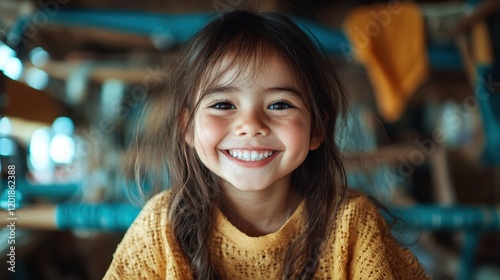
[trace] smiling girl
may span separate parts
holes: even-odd
[[[180,57],[173,83],[151,97],[148,118],[141,136],[136,143],[137,156],[132,166],[138,181],[148,180],[150,186],[170,186],[169,190],[162,191],[150,200],[127,232],[117,249],[105,279],[426,279],[424,271],[411,253],[397,244],[377,209],[365,195],[347,189],[344,167],[334,137],[337,132],[337,121],[346,111],[346,97],[327,57],[322,54],[300,28],[285,16],[238,11],[229,13],[210,23],[191,40]]]

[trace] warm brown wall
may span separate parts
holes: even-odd
[[[64,115],[65,111],[65,107],[62,102],[52,97],[47,93],[32,88],[20,82],[15,81],[7,77],[4,78],[5,84],[3,88],[7,97],[6,101],[7,105],[3,113],[7,116],[21,118],[27,120],[48,123],[52,123],[55,118]]]

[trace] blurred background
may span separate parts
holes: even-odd
[[[142,206],[130,200],[120,168],[144,100],[173,71],[170,62],[178,47],[206,23],[228,11],[250,7],[262,11],[280,11],[290,15],[330,54],[351,97],[351,108],[342,132],[334,136],[344,151],[348,165],[350,186],[368,193],[390,207],[404,222],[394,227],[395,235],[415,253],[428,272],[436,279],[500,279],[500,1],[428,1],[238,0],[126,0],[0,0],[0,160],[1,184],[0,279],[102,279],[116,246]]]

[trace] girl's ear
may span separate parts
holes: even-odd
[[[182,113],[181,112],[181,116],[180,120],[182,129],[184,132],[184,138],[186,143],[191,147],[193,147],[194,146],[193,135],[192,131],[188,128],[188,124],[189,114],[187,110],[188,109],[184,109]]]
[[[325,135],[324,134],[322,130],[317,126],[311,137],[310,146],[310,150],[317,150],[324,140]],[[327,113],[324,111],[322,115],[322,119],[326,122],[327,121],[329,117],[328,113]]]
[[[324,135],[320,131],[316,131],[312,136],[311,138],[310,145],[310,150],[314,150],[318,149],[320,145],[321,145],[324,140]]]

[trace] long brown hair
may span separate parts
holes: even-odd
[[[219,207],[223,212],[228,211],[218,177],[204,166],[193,149],[185,141],[185,134],[193,129],[193,116],[201,98],[197,95],[211,83],[208,79],[217,63],[231,53],[232,65],[247,65],[264,51],[280,56],[287,62],[304,94],[303,98],[312,116],[312,133],[322,133],[325,139],[318,149],[310,152],[305,160],[292,174],[292,188],[305,199],[306,211],[306,229],[287,250],[283,265],[283,279],[312,279],[317,269],[324,241],[330,235],[335,214],[344,200],[346,192],[346,177],[339,149],[334,140],[340,115],[345,115],[346,106],[346,96],[329,59],[298,25],[286,16],[274,13],[259,14],[246,11],[235,11],[223,15],[209,23],[185,45],[165,86],[151,95],[147,108],[147,116],[135,144],[135,155],[132,168],[138,183],[150,186],[170,186],[169,223],[180,248],[189,261],[195,279],[218,279],[217,273],[213,266],[208,246],[210,234],[214,227],[213,218],[215,207]]]

